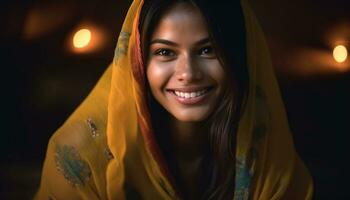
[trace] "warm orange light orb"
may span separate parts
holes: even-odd
[[[81,29],[75,33],[73,39],[73,44],[75,48],[81,48],[85,47],[90,43],[91,39],[91,34],[90,30],[86,29]]]
[[[340,63],[344,62],[347,58],[347,54],[348,54],[346,47],[342,45],[339,45],[335,47],[333,51],[333,56],[335,60],[339,63]]]

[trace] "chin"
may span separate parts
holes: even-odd
[[[204,113],[192,111],[192,112],[175,113],[171,114],[178,120],[182,122],[200,122],[204,121],[208,118],[209,114],[208,113]]]

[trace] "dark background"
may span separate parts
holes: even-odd
[[[0,109],[1,116],[0,155],[0,199],[30,199],[39,185],[40,174],[48,139],[87,95],[113,58],[114,50],[121,25],[131,1],[112,0],[98,1],[69,0],[65,1],[21,0],[23,1],[2,1],[0,11],[1,104]],[[350,48],[350,0],[297,0],[293,1],[281,0],[250,0],[266,35],[287,111],[297,150],[311,172],[315,183],[315,199],[350,199],[348,189],[350,177],[348,160],[350,132],[349,124],[350,102],[350,65],[349,58],[344,64],[337,64],[332,57],[332,51],[335,45],[342,44]],[[98,49],[83,53],[72,52],[68,47],[70,34],[85,24],[101,32],[104,42]]]

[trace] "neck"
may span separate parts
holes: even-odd
[[[171,116],[170,121],[170,134],[171,143],[174,149],[175,156],[177,157],[178,161],[189,162],[194,161],[198,161],[202,159],[205,152],[206,148],[208,148],[208,130],[205,125],[205,122],[182,122]]]

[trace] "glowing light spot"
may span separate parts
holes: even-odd
[[[342,45],[339,45],[335,47],[333,51],[333,56],[335,60],[339,63],[340,63],[344,62],[347,58],[347,54],[348,54],[346,47]]]
[[[73,39],[73,44],[75,48],[81,48],[85,47],[90,43],[91,39],[91,34],[90,30],[86,29],[81,29],[75,33]]]

